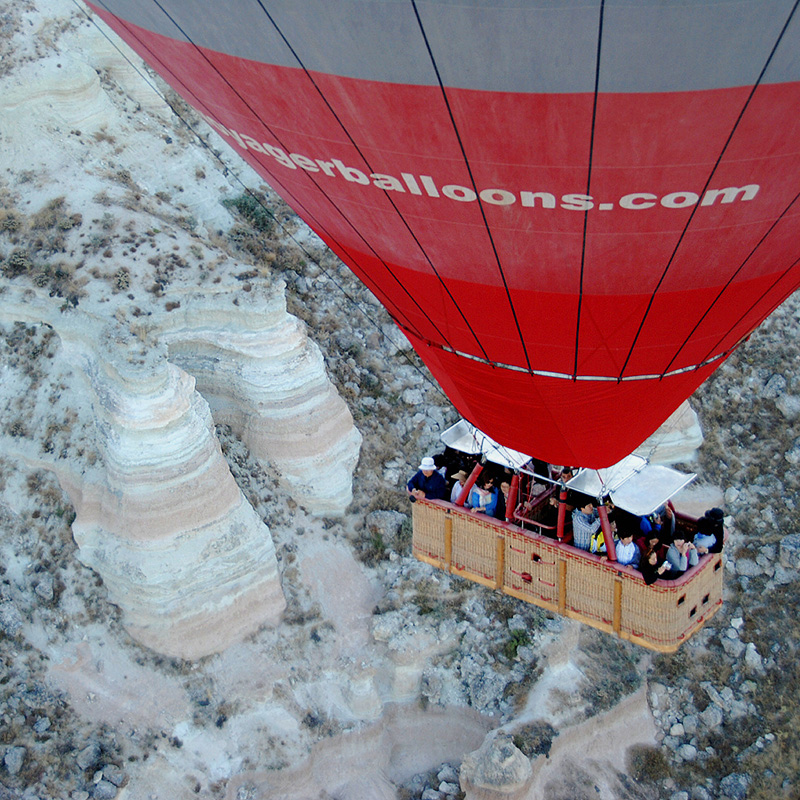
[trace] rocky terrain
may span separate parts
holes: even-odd
[[[800,503],[800,385],[796,343],[800,306],[789,300],[691,399],[706,439],[693,458],[686,451],[692,428],[657,440],[700,476],[686,502],[701,508],[724,503],[729,520],[725,604],[709,625],[673,656],[653,654],[428,567],[411,558],[409,512],[402,485],[421,455],[438,450],[438,435],[457,416],[373,298],[254,174],[129,52],[69,0],[24,0],[0,11],[0,656],[0,797],[145,800],[203,798],[388,800],[644,798],[682,800],[800,797],[797,604],[800,539],[794,523]]]

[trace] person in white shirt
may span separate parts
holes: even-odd
[[[456,503],[467,481],[468,476],[465,470],[460,470],[455,474],[450,477],[455,481],[455,482],[451,490],[450,502],[454,504]],[[464,503],[465,507],[469,507],[468,501]]]
[[[640,552],[639,547],[633,542],[633,532],[624,531],[619,539],[615,544],[617,563],[621,565],[629,565],[633,567],[638,567],[640,560]]]

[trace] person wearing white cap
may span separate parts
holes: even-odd
[[[437,471],[435,462],[432,457],[426,457],[422,459],[417,473],[407,482],[407,488],[412,500],[421,499],[446,499],[447,493],[447,486],[444,477]]]

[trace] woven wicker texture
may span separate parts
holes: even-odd
[[[722,562],[719,554],[706,558],[679,581],[662,581],[647,587],[636,569],[625,568],[511,525],[493,521],[446,503],[416,502],[413,507],[413,554],[421,560],[488,586],[498,586],[506,593],[551,610],[557,609],[561,597],[566,615],[656,650],[667,652],[673,651],[715,613],[722,601]]]

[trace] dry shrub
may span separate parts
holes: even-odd
[[[666,779],[670,775],[669,764],[666,757],[660,748],[648,745],[637,744],[630,747],[626,754],[626,762],[629,775],[637,782],[655,783]]]

